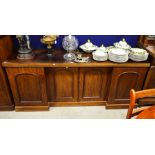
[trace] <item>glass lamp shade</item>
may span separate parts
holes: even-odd
[[[76,37],[74,36],[65,36],[63,39],[62,44],[63,48],[67,51],[69,52],[74,51],[78,48],[79,43]]]
[[[62,44],[63,48],[69,53],[67,53],[64,55],[64,59],[66,59],[68,61],[74,60],[76,57],[74,53],[73,53],[78,47],[79,43],[76,37],[74,36],[65,36],[63,39]]]

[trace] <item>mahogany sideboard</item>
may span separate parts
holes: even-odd
[[[1,35],[0,38],[0,111],[7,110],[14,110],[14,104],[11,91],[9,85],[7,77],[7,75],[4,68],[2,66],[2,62],[6,59],[12,55],[13,51],[13,45],[12,38],[9,36]]]
[[[149,52],[150,56],[149,60],[150,64],[151,64],[149,69],[148,72],[143,88],[144,89],[151,89],[155,88],[155,38],[150,38],[150,37],[146,35],[144,36],[140,36],[139,43],[138,42],[139,47],[146,49]],[[150,104],[155,103],[155,97],[148,97],[150,98],[146,98],[142,100],[140,100],[141,105],[142,104]]]
[[[97,62],[92,60],[87,63],[83,63],[65,62],[63,58],[65,51],[57,49],[53,53],[53,57],[48,57],[46,52],[42,50],[38,50],[34,52],[36,56],[33,60],[18,60],[14,58],[9,59],[3,62],[3,66],[7,73],[9,81],[15,104],[15,111],[48,110],[50,106],[73,106],[104,105],[108,108],[128,108],[129,100],[129,93],[130,89],[140,90],[147,86],[148,80],[147,74],[151,74],[150,71],[150,61],[142,62],[137,62],[129,61],[125,63],[114,63],[109,61],[103,62]],[[155,67],[151,69],[155,71]]]

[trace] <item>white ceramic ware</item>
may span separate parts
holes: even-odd
[[[97,50],[98,51],[93,52],[92,55],[94,60],[99,61],[106,61],[108,58],[108,54],[105,52]]]
[[[127,43],[125,39],[123,38],[121,41],[114,43],[114,46],[118,48],[127,49],[131,49],[131,46]]]
[[[90,42],[92,41],[88,40],[85,44],[81,45],[80,47],[83,51],[87,53],[91,53],[92,52],[98,48],[96,45],[92,45],[94,44]]]
[[[105,48],[103,44],[98,48],[97,49],[97,50],[92,53],[92,56],[94,60],[99,61],[105,61],[109,58],[108,57],[106,46]]]
[[[99,47],[98,47],[96,51],[108,52],[107,51],[107,49],[103,44]]]
[[[131,52],[129,50],[118,48],[111,48],[110,50],[109,48],[109,53],[115,55],[119,56],[124,55],[122,56],[127,55]]]
[[[121,63],[128,61],[128,58],[129,50],[124,49],[120,48],[113,48],[109,49],[108,56],[109,54],[109,60],[114,62]]]
[[[139,48],[131,48],[131,51],[129,55],[129,58],[134,61],[138,62],[142,61],[146,61],[147,60],[149,55],[147,51],[143,49]]]

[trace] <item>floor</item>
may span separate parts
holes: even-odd
[[[103,106],[87,106],[85,107],[54,107],[50,108],[50,111],[40,112],[17,112],[13,111],[9,112],[0,112],[0,118],[3,119],[32,119],[30,118],[39,119],[124,119],[126,115],[127,111],[126,109],[118,109],[108,110]]]

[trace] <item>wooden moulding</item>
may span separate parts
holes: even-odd
[[[27,111],[25,112],[38,111],[48,111],[49,110],[49,106],[15,106],[15,111],[18,112],[22,112]]]
[[[128,109],[129,105],[130,104],[114,104],[116,103],[112,104],[111,103],[109,104],[110,103],[106,104],[106,109]]]
[[[106,101],[89,101],[85,102],[49,102],[49,104],[51,107],[58,106],[104,106],[106,103]]]
[[[35,67],[136,67],[134,66],[139,67],[150,67],[150,63],[148,62],[137,63],[133,62],[122,63],[118,64],[120,63],[116,63],[108,62],[110,61],[100,63],[96,62],[88,63],[51,63],[53,62],[47,63],[49,62],[43,63],[26,62],[28,63],[24,62],[20,63],[17,62],[5,61],[2,63],[3,67],[32,67],[30,68]]]
[[[13,111],[15,109],[14,106],[15,105],[3,105],[5,106],[0,106],[0,111]]]

